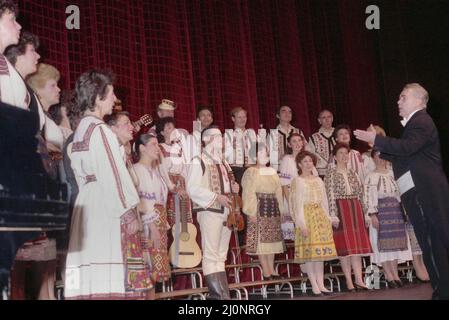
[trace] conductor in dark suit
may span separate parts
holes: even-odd
[[[414,228],[420,246],[423,252],[424,261],[429,273],[432,286],[434,290],[432,299],[449,299],[449,185],[443,169],[438,132],[433,120],[426,111],[427,102],[429,97],[427,92],[420,84],[412,83],[405,86],[399,97],[398,103],[399,115],[404,118],[401,122],[404,128],[400,139],[379,136],[372,130],[365,131],[359,130],[354,131],[356,138],[366,142],[381,151],[382,158],[392,162],[395,178],[398,183],[401,194],[401,200],[405,210]]]

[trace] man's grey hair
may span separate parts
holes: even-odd
[[[404,91],[406,89],[412,89],[415,96],[416,97],[422,99],[423,106],[426,107],[427,107],[427,103],[429,99],[429,95],[426,89],[418,83],[409,83],[404,87]]]

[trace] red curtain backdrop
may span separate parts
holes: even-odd
[[[376,55],[372,47],[374,32],[365,29],[365,13],[366,1],[352,0],[297,1],[293,0],[274,1],[262,0],[241,1],[233,0],[208,1],[192,0],[172,0],[132,1],[28,0],[19,2],[20,20],[25,29],[38,35],[41,40],[42,61],[55,65],[62,73],[61,88],[70,90],[81,73],[92,67],[113,69],[117,76],[117,95],[134,118],[144,113],[154,113],[161,98],[173,99],[178,106],[175,116],[179,127],[191,129],[196,106],[200,104],[212,104],[215,109],[215,122],[222,127],[232,127],[229,111],[235,106],[243,106],[249,110],[248,127],[258,128],[261,123],[266,128],[273,128],[277,123],[275,114],[278,107],[285,104],[291,106],[294,112],[294,122],[308,135],[318,128],[317,115],[322,108],[328,108],[335,112],[337,122],[344,122],[356,127],[365,127],[371,122],[380,123],[380,110],[378,77],[375,71]],[[77,5],[80,9],[80,30],[68,30],[65,26],[66,15],[65,8],[69,5]]]

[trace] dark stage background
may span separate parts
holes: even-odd
[[[448,169],[449,77],[449,1],[429,1],[296,0],[222,0],[80,1],[74,0],[34,1],[19,1],[20,13],[19,22],[28,30],[38,35],[41,40],[42,61],[55,65],[62,73],[61,88],[71,89],[77,77],[91,67],[110,68],[118,75],[117,94],[133,118],[150,111],[155,116],[155,109],[162,98],[173,99],[177,104],[176,118],[179,127],[191,129],[196,106],[200,104],[214,104],[216,123],[227,128],[232,127],[229,112],[234,106],[243,106],[249,110],[248,127],[257,128],[259,124],[272,129],[276,124],[275,111],[282,103],[291,106],[294,111],[294,122],[308,135],[318,128],[317,115],[322,108],[328,108],[335,113],[335,124],[346,122],[353,127],[366,128],[370,123],[381,124],[392,136],[401,133],[396,102],[403,85],[408,82],[419,82],[430,92],[429,111],[439,125],[446,165]],[[365,7],[374,3],[380,7],[380,30],[366,30],[365,25]],[[73,4],[80,6],[81,30],[67,30],[65,7]]]

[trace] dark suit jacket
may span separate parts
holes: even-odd
[[[406,125],[400,139],[386,137],[376,136],[375,143],[375,147],[382,152],[381,157],[392,162],[395,179],[397,179],[410,170],[412,176],[419,201],[421,204],[426,217],[432,225],[432,229],[437,231],[443,239],[445,243],[449,245],[449,185],[443,169],[438,131],[432,119],[427,113],[425,109],[415,113]]]

